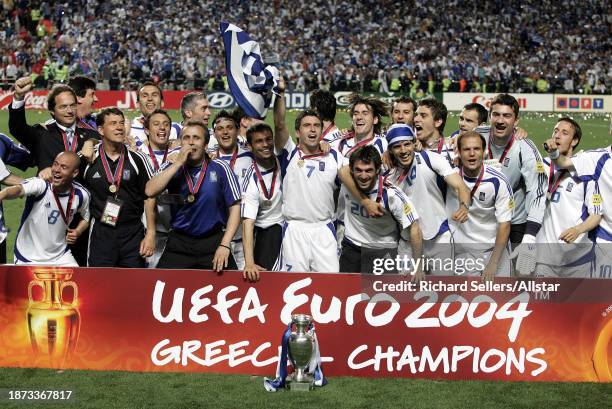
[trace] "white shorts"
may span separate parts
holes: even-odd
[[[469,244],[463,245],[455,243],[454,247],[455,253],[454,259],[455,265],[455,275],[472,276],[481,276],[488,263],[493,252],[492,248],[486,248],[480,249],[478,244]],[[509,245],[507,245],[500,258],[495,276],[498,277],[511,277],[512,265],[509,256]],[[488,247],[489,245],[484,246]]]
[[[44,265],[48,266],[69,267],[79,267],[70,250],[68,250],[58,258],[55,260],[43,262],[24,262],[16,259],[15,257],[14,261],[14,265]]]
[[[569,267],[567,266],[558,266],[540,263],[537,263],[535,270],[536,277],[549,277],[572,278],[592,278],[592,272],[593,274],[591,263],[586,263],[582,265]]]
[[[339,262],[335,230],[332,222],[326,223],[310,223],[298,221],[289,221],[284,223],[283,232],[282,255],[282,271],[309,272],[339,272]]]

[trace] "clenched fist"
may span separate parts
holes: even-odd
[[[14,86],[14,99],[18,101],[23,100],[25,96],[28,92],[32,90],[33,86],[32,80],[30,76],[26,76],[16,80]]]

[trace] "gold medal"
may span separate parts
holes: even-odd
[[[195,201],[195,196],[193,194],[189,194],[187,197],[187,202],[192,203]]]
[[[112,193],[116,193],[117,191],[117,186],[114,184],[113,184],[109,186],[109,191]]]
[[[272,201],[270,200],[264,200],[262,203],[261,207],[264,209],[268,209],[271,208],[272,204]]]
[[[300,168],[304,166],[304,162],[305,163],[303,159],[299,159],[297,163],[297,164]]]

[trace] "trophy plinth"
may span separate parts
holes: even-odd
[[[72,281],[67,281],[72,277],[73,271],[64,269],[44,268],[39,268],[34,271],[36,279],[31,281],[28,287],[29,307],[27,311],[27,321],[31,344],[35,355],[46,356],[49,360],[49,365],[53,368],[63,368],[67,360],[76,348],[80,327],[80,316],[77,306],[77,285]],[[63,290],[70,286],[73,290],[73,297],[72,302],[64,302],[63,297]],[[36,285],[42,289],[42,299],[34,300],[33,289]]]
[[[308,331],[313,319],[307,315],[300,314],[292,316],[292,325],[296,325],[296,331],[291,333],[288,342],[288,346],[289,358],[295,371],[288,379],[288,389],[292,391],[308,391],[314,389],[314,378],[305,372],[311,360],[314,349],[314,338]]]

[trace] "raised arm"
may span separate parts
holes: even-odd
[[[27,124],[25,112],[25,96],[32,88],[32,81],[30,76],[26,76],[15,81],[13,101],[9,108],[9,130],[12,135],[16,139],[31,151],[34,151],[38,142],[38,133],[36,129]]]
[[[274,104],[274,142],[276,151],[279,152],[283,149],[287,142],[289,137],[289,131],[285,119],[286,112],[284,94],[285,96],[285,82],[281,75],[279,83],[279,94],[276,96]]]
[[[174,162],[161,172],[157,174],[147,182],[145,189],[145,195],[151,198],[156,196],[163,192],[174,176],[182,167],[185,163],[192,148],[188,144],[184,144]]]

